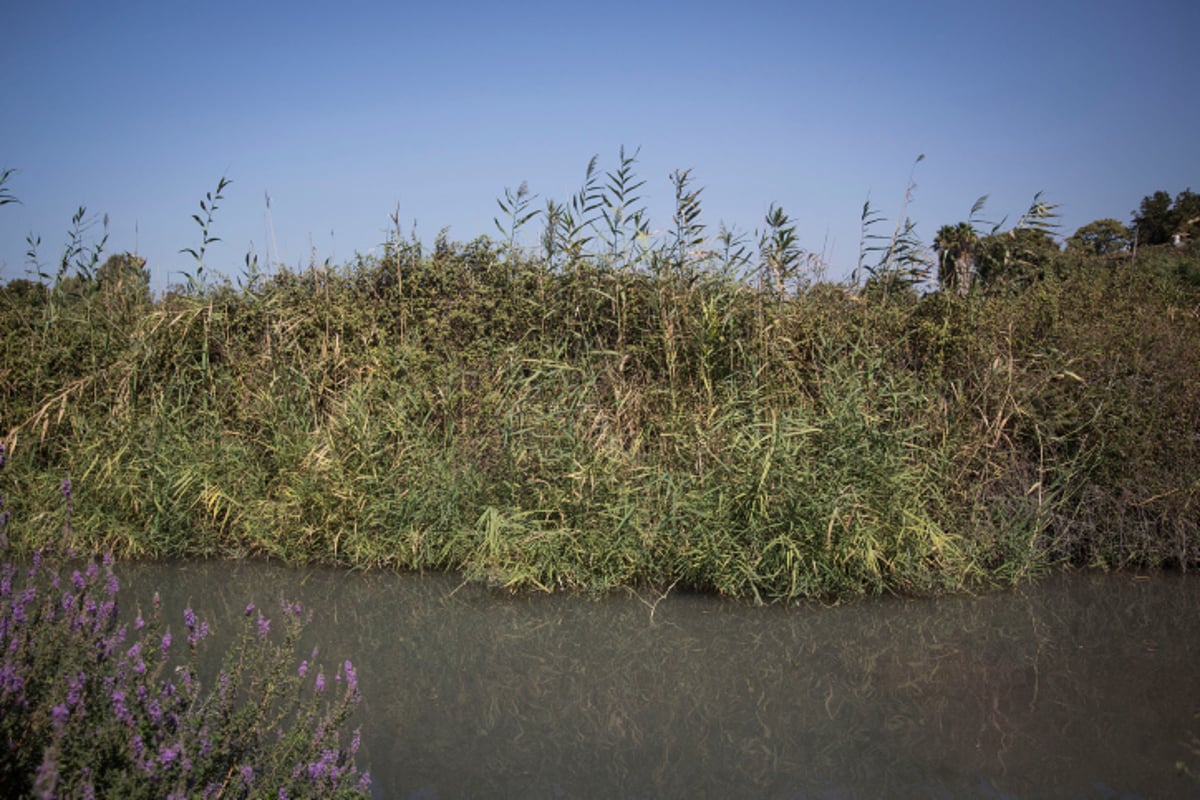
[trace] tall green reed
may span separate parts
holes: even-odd
[[[500,200],[502,243],[438,241],[428,253],[396,223],[381,254],[300,275],[284,267],[241,290],[225,283],[128,307],[120,338],[80,335],[102,320],[100,296],[71,297],[71,313],[93,321],[73,332],[44,330],[36,344],[7,337],[6,438],[38,479],[69,470],[80,478],[91,535],[124,556],[265,556],[282,560],[412,569],[452,569],[500,587],[597,589],[641,583],[706,590],[763,601],[887,592],[930,592],[1022,579],[1056,563],[1196,563],[1197,532],[1187,513],[1196,500],[1194,410],[1184,402],[1196,380],[1186,349],[1198,342],[1192,295],[1147,276],[1081,260],[1064,277],[1035,283],[1021,294],[918,294],[914,225],[900,222],[891,236],[863,241],[869,286],[820,282],[790,218],[774,206],[757,248],[724,227],[713,237],[690,170],[675,172],[673,224],[659,238],[648,234],[633,157],[622,151],[616,169],[603,171],[592,158],[579,193],[563,202],[546,201],[536,250],[518,244],[537,200],[526,187]],[[22,511],[49,500],[33,476],[21,479]],[[46,531],[23,521],[19,541],[42,542]],[[1111,310],[1114,322],[1089,317],[1083,298]],[[1104,516],[1130,522],[1119,535],[1100,528]],[[1130,475],[1117,469],[1130,453],[1138,466]]]

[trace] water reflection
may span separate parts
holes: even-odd
[[[833,608],[754,608],[698,596],[619,595],[597,600],[563,596],[507,597],[447,577],[288,570],[255,564],[195,563],[180,565],[124,565],[120,573],[127,600],[159,590],[176,616],[187,602],[221,628],[234,631],[247,600],[265,608],[282,595],[316,611],[310,634],[329,665],[348,655],[359,666],[365,755],[380,797],[424,798],[691,797],[848,798],[866,797],[1200,797],[1200,783],[1175,771],[1177,760],[1200,768],[1200,683],[1195,679],[1200,643],[1200,582],[1185,576],[1074,575],[1010,593],[932,601],[887,600]]]

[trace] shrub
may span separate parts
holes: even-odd
[[[362,797],[368,794],[369,776],[354,765],[360,734],[345,742],[342,729],[360,698],[354,666],[345,660],[330,682],[313,655],[295,665],[296,644],[304,623],[300,604],[283,603],[280,628],[252,604],[246,607],[242,637],[227,654],[211,685],[206,685],[202,668],[210,627],[185,608],[182,630],[165,625],[157,595],[149,620],[139,612],[130,626],[118,614],[119,585],[109,557],[84,562],[67,548],[36,550],[26,563],[13,563],[6,537],[0,529],[0,772],[0,793],[5,796],[271,798]],[[70,525],[70,482],[63,485]],[[0,497],[0,526],[7,521]]]

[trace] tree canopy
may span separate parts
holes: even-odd
[[[1133,212],[1133,227],[1140,245],[1155,245],[1171,243],[1176,234],[1188,237],[1194,236],[1200,228],[1200,195],[1193,192],[1188,188],[1178,194],[1173,200],[1168,192],[1160,190],[1143,198],[1138,210]]]
[[[1069,251],[1095,255],[1109,255],[1122,252],[1128,249],[1132,242],[1132,232],[1129,227],[1114,218],[1097,219],[1081,227],[1067,239],[1066,246]]]

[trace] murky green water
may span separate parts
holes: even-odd
[[[125,565],[119,570],[127,600],[160,589],[168,611],[178,615],[188,603],[220,628],[234,629],[247,600],[268,608],[281,594],[316,611],[310,631],[328,665],[349,656],[359,668],[365,758],[380,798],[662,798],[701,797],[838,798],[916,797],[1061,798],[1200,797],[1200,783],[1176,771],[1179,760],[1200,771],[1200,580],[1190,576],[1076,575],[1007,593],[932,601],[883,600],[840,607],[754,608],[702,596],[629,594],[597,600],[566,596],[505,597],[446,577],[288,570],[253,564],[196,563],[170,566]]]

